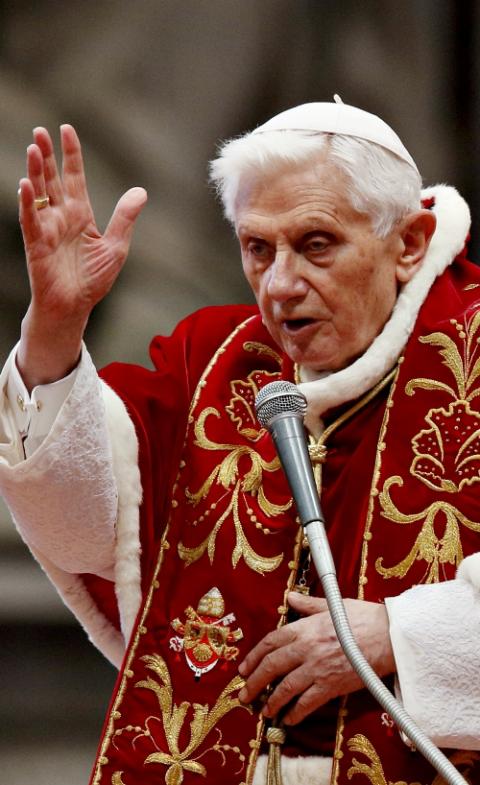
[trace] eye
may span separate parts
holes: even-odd
[[[324,236],[316,236],[310,238],[304,242],[303,247],[303,253],[306,255],[314,255],[323,253],[330,244],[329,240]]]
[[[246,247],[247,253],[251,256],[258,260],[263,261],[268,261],[272,255],[272,249],[270,245],[265,241],[257,238],[253,238],[247,242]]]
[[[332,247],[336,242],[336,237],[326,232],[314,232],[305,236],[301,244],[301,253],[310,261],[314,263],[323,263],[330,259]]]

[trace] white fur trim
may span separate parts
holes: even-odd
[[[281,768],[283,785],[329,785],[332,771],[332,759],[318,756],[300,757],[294,758],[292,757],[282,756],[281,761]],[[253,780],[252,785],[266,785],[267,779],[267,756],[263,755],[258,758]]]
[[[422,191],[422,199],[435,198],[434,212],[437,218],[437,225],[422,265],[417,273],[402,289],[389,320],[381,332],[362,356],[351,365],[322,379],[309,381],[309,372],[302,369],[302,378],[307,380],[298,386],[307,398],[308,406],[306,421],[307,427],[317,435],[319,431],[319,418],[327,409],[358,397],[370,389],[394,366],[412,331],[420,309],[435,279],[448,267],[464,246],[470,226],[470,212],[467,204],[454,188],[438,184]]]
[[[142,498],[142,491],[140,473],[138,465],[138,443],[134,427],[123,402],[115,392],[102,381],[102,390],[106,411],[107,426],[110,438],[113,462],[113,469],[118,491],[118,514],[116,526],[115,575],[115,588],[120,615],[121,627],[125,642],[129,640],[141,601],[140,531],[139,516],[139,508]]]
[[[480,590],[480,553],[475,553],[463,559],[457,571],[457,578],[460,578],[468,582],[477,589]]]
[[[107,550],[112,562],[115,543],[113,528],[118,506],[113,475],[110,469],[111,453],[104,424],[104,405],[99,393],[100,387],[97,374],[88,352],[84,348],[73,386],[66,398],[49,433],[35,452],[26,461],[12,456],[11,466],[4,459],[0,464],[2,493],[10,503],[12,515],[20,534],[47,575],[56,586],[62,599],[86,629],[91,640],[113,664],[120,666],[126,644],[121,634],[100,611],[89,593],[81,576],[82,572],[88,571],[92,549],[97,547],[103,555],[98,573],[110,579],[110,572],[105,561]],[[80,491],[69,496],[64,489],[79,479]],[[91,513],[91,497],[96,494],[96,516]],[[48,529],[47,533],[38,530],[42,521]],[[77,462],[78,455],[83,456],[80,468]],[[51,495],[44,490],[51,486]],[[99,528],[99,516],[104,523]],[[95,528],[101,529],[97,538]],[[85,539],[88,546],[85,557]],[[25,511],[27,501],[31,506]],[[52,538],[55,546],[50,548]]]
[[[80,576],[68,573],[58,568],[30,545],[32,552],[56,587],[62,599],[86,630],[92,643],[118,668],[121,664],[141,602],[141,587],[139,509],[142,498],[141,480],[138,465],[138,443],[133,424],[121,399],[110,387],[100,380],[111,447],[113,470],[118,490],[118,510],[116,526],[115,563],[114,571],[116,596],[120,615],[121,633],[116,629],[99,610],[86,588]]]
[[[65,605],[70,609],[87,632],[90,640],[113,665],[119,668],[122,661],[125,649],[125,642],[122,635],[99,610],[86,588],[80,576],[68,573],[52,564],[44,555],[39,553],[35,548],[29,545],[31,551],[48,577],[52,581]]]

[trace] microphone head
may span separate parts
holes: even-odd
[[[307,401],[296,385],[288,381],[280,380],[269,383],[259,391],[255,401],[255,405],[257,417],[262,427],[269,428],[271,422],[278,415],[287,413],[296,416],[304,417],[307,407]]]

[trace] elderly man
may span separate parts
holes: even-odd
[[[81,340],[90,312],[111,288],[125,260],[134,223],[147,197],[135,187],[120,199],[104,236],[99,235],[88,199],[78,138],[71,126],[62,126],[63,175],[58,174],[49,133],[37,128],[28,151],[28,177],[20,182],[20,216],[33,295],[19,342],[2,375],[1,488],[24,539],[101,650],[121,668],[92,777],[94,785],[267,783],[339,783],[434,782],[435,771],[405,743],[392,721],[365,691],[340,650],[270,437],[256,422],[253,405],[258,389],[274,379],[296,380],[307,397],[310,448],[341,588],[359,645],[378,674],[396,685],[407,708],[440,745],[471,751],[452,755],[475,782],[480,775],[477,652],[479,571],[476,484],[479,480],[480,273],[463,258],[470,211],[454,189],[442,186],[423,191],[415,163],[394,132],[379,118],[339,102],[295,107],[224,147],[211,170],[239,239],[243,268],[259,305],[204,309],[183,321],[169,338],[156,337],[150,347],[154,371],[115,363],[103,371],[100,382]]]

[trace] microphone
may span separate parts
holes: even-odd
[[[325,531],[325,522],[312,470],[303,420],[307,407],[307,400],[295,384],[283,380],[270,383],[260,390],[254,402],[258,419],[261,425],[270,431],[297,508],[301,524],[308,529],[307,534],[312,553],[315,551],[319,563],[315,565],[321,579],[328,574],[335,575],[335,568]]]
[[[372,669],[354,639],[336,579],[335,568],[325,529],[325,523],[314,479],[303,420],[307,407],[307,400],[295,384],[287,381],[275,381],[262,388],[256,397],[255,406],[259,423],[271,433],[309,543],[314,564],[322,584],[334,627],[340,644],[346,656],[364,684],[417,748],[436,769],[449,785],[467,785],[466,781],[446,757],[414,722]]]

